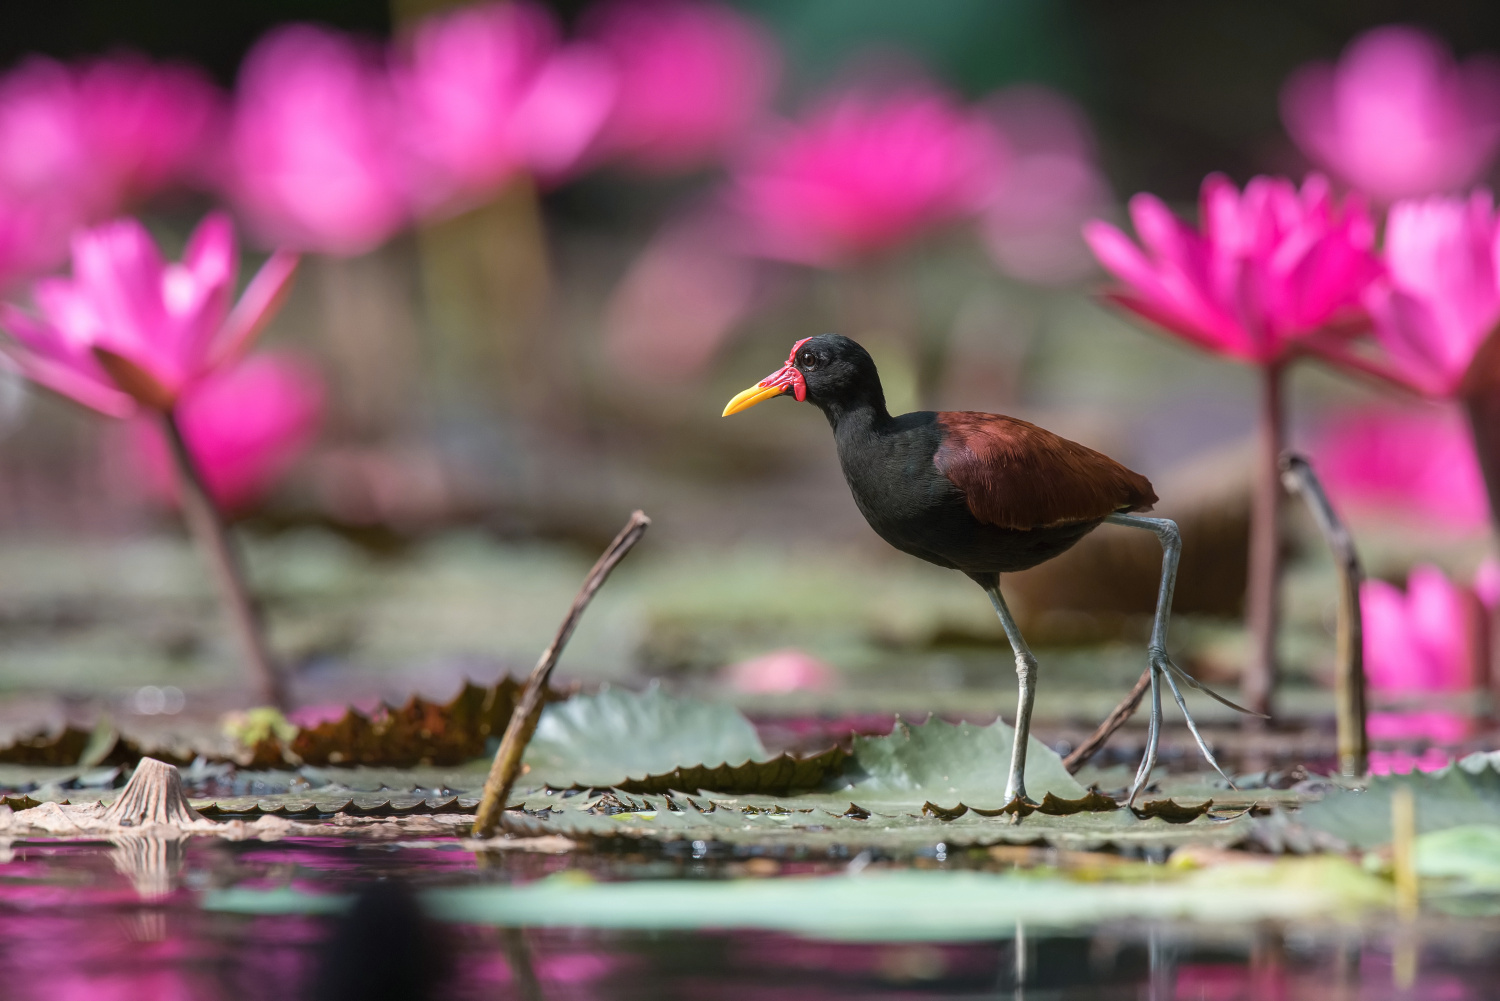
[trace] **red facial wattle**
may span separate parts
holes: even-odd
[[[758,386],[765,388],[781,387],[784,391],[788,386],[798,402],[805,402],[807,389],[804,374],[795,366],[795,357],[798,350],[809,338],[803,338],[794,344],[785,365],[779,370],[760,382]]]
[[[807,395],[807,387],[804,375],[795,365],[796,355],[801,346],[812,338],[803,338],[795,343],[784,366],[749,389],[737,395],[725,408],[723,416],[728,416],[775,396],[790,391],[798,402],[805,402]]]

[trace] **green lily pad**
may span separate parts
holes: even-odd
[[[1410,788],[1414,798],[1418,834],[1477,824],[1500,824],[1500,774],[1484,756],[1476,756],[1437,772],[1373,777],[1363,790],[1336,790],[1303,807],[1295,817],[1301,826],[1329,834],[1353,846],[1366,849],[1389,843],[1392,839],[1391,794],[1395,788]]]
[[[729,794],[715,790],[678,795],[637,793],[618,785],[607,792],[597,785],[585,791],[542,788],[523,794],[520,809],[506,811],[506,829],[530,835],[558,834],[574,837],[717,841],[731,844],[805,848],[878,847],[896,853],[942,846],[1045,842],[1066,847],[1095,848],[1107,845],[1168,848],[1187,843],[1233,844],[1249,829],[1247,819],[1204,816],[1206,805],[1161,804],[1145,818],[1086,792],[1066,770],[1057,754],[1033,738],[1029,747],[1026,774],[1029,795],[1045,800],[1043,811],[1007,811],[1005,788],[1014,730],[1000,721],[986,727],[933,720],[919,725],[899,721],[889,736],[856,738],[843,774],[826,781],[819,790],[792,795]]]
[[[683,767],[736,765],[769,757],[749,719],[728,704],[671,697],[653,684],[642,694],[607,686],[594,695],[579,696],[546,707],[524,757],[529,769],[525,782],[567,786],[611,787],[630,780],[668,773]]]
[[[617,792],[563,798],[557,794],[527,797],[523,810],[507,810],[503,823],[510,832],[529,836],[562,835],[572,838],[627,838],[663,841],[698,840],[776,848],[804,848],[812,850],[875,848],[898,854],[975,845],[1044,843],[1069,849],[1091,850],[1105,847],[1167,849],[1190,843],[1226,847],[1240,841],[1250,831],[1247,815],[1222,820],[1206,815],[1185,824],[1138,817],[1128,809],[1067,815],[988,816],[968,809],[956,815],[895,808],[867,809],[849,800],[820,795],[781,797],[737,796],[634,796]]]
[[[916,726],[900,720],[888,737],[855,737],[847,784],[832,792],[837,796],[852,794],[862,807],[875,808],[878,804],[921,809],[922,803],[963,804],[972,809],[999,809],[1008,805],[1005,790],[1015,730],[1000,720],[986,727],[934,719]],[[1062,799],[1079,799],[1087,793],[1052,750],[1032,736],[1028,745],[1025,779],[1028,795],[1038,800],[1050,793]]]

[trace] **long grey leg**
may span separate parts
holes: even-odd
[[[986,590],[1001,622],[1015,656],[1019,690],[1011,766],[1005,795],[1007,803],[1013,802],[1018,798],[1028,800],[1024,782],[1024,775],[1030,724],[1033,709],[1037,671],[1037,663],[1005,603],[998,586]]]
[[[1129,792],[1125,805],[1132,805],[1136,797],[1147,782],[1155,764],[1159,741],[1161,718],[1161,702],[1158,676],[1159,672],[1153,669],[1150,676],[1151,702],[1146,748]]]
[[[1130,802],[1147,781],[1154,763],[1159,731],[1160,700],[1157,676],[1165,678],[1201,752],[1213,768],[1228,781],[1198,729],[1176,684],[1175,678],[1240,712],[1250,712],[1209,690],[1172,661],[1166,650],[1166,642],[1181,546],[1179,529],[1170,519],[1150,518],[1126,514],[1114,514],[1105,521],[1129,527],[1145,529],[1157,535],[1163,550],[1162,575],[1148,651],[1152,676],[1153,712],[1148,738],[1148,746],[1130,793]]]

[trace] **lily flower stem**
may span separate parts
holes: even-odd
[[[283,682],[269,652],[259,611],[247,585],[242,561],[221,514],[208,491],[201,473],[188,448],[175,412],[168,410],[163,413],[162,422],[177,476],[181,506],[190,531],[209,563],[233,630],[262,702],[284,710],[287,706]]]
[[[1262,370],[1258,441],[1256,450],[1251,503],[1246,611],[1250,648],[1241,683],[1241,703],[1256,713],[1269,714],[1278,678],[1276,643],[1279,621],[1279,587],[1282,567],[1280,528],[1284,494],[1280,465],[1285,430],[1283,390],[1284,364],[1271,363]],[[1262,722],[1251,716],[1246,722],[1253,725]]]

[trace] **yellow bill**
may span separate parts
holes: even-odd
[[[758,383],[734,396],[726,406],[722,415],[726,417],[750,408],[763,401],[782,394],[788,389],[787,385],[766,386]]]

